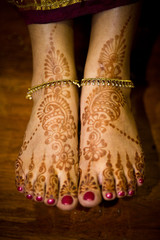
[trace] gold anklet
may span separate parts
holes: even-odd
[[[102,85],[100,84],[105,85],[105,83],[108,87],[109,86],[121,87],[134,88],[134,85],[132,81],[130,80],[113,79],[108,78],[84,78],[83,80],[82,78],[81,85],[81,86],[92,85]]]
[[[79,81],[77,80],[70,80],[66,79],[64,80],[54,81],[43,83],[39,85],[35,86],[31,88],[28,88],[28,93],[27,91],[26,99],[32,100],[32,94],[37,91],[41,89],[51,87],[49,86],[61,85],[63,82],[63,84],[67,84],[70,83],[79,87],[80,87]]]

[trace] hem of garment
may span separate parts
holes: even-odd
[[[65,7],[52,10],[26,10],[24,11],[20,10],[24,18],[25,22],[27,25],[32,24],[43,24],[57,22],[68,20],[78,17],[86,15],[93,14],[103,11],[118,7],[127,5],[135,3],[139,1],[140,0],[122,0],[110,1],[110,2],[103,0],[95,1],[94,5],[92,1],[87,1],[82,3],[78,3]]]

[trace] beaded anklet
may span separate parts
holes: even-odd
[[[103,85],[107,84],[105,85],[110,86],[121,87],[134,88],[134,85],[132,81],[130,80],[113,79],[107,78],[84,78],[83,80],[82,78],[81,86],[92,85]]]
[[[77,80],[70,80],[66,79],[64,80],[54,81],[43,83],[39,85],[35,86],[31,88],[28,88],[28,93],[27,91],[26,99],[32,100],[32,94],[37,91],[44,88],[48,88],[48,87],[57,85],[66,84],[70,83],[79,87],[80,87],[79,81]]]
[[[84,78],[81,83],[80,85],[78,80],[68,80],[68,79],[56,81],[47,82],[33,87],[32,88],[28,88],[28,91],[26,97],[27,99],[32,100],[32,94],[37,91],[41,89],[56,85],[66,84],[70,83],[79,87],[89,85],[103,85],[107,84],[107,86],[124,87],[130,88],[134,88],[134,85],[132,81],[130,80],[113,79],[107,78]]]

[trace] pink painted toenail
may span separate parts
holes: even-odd
[[[23,191],[23,188],[22,187],[18,187],[17,190],[21,192]]]
[[[51,205],[55,203],[55,199],[49,199],[48,198],[47,203]]]
[[[111,199],[113,198],[113,194],[111,193],[107,193],[106,196],[106,198]]]
[[[140,179],[138,180],[140,184],[143,184],[144,183],[144,179]]]
[[[34,197],[30,194],[29,194],[25,197],[28,199],[32,199]]]
[[[86,192],[83,198],[85,200],[89,201],[93,201],[95,198],[95,196],[93,192]]]
[[[37,196],[36,199],[36,200],[40,202],[41,200],[42,202],[42,197],[41,196]]]
[[[119,193],[118,191],[118,195],[121,197],[124,197],[125,196],[125,192],[124,191],[120,191]]]
[[[135,193],[135,191],[133,190],[129,190],[128,193],[128,195],[133,196]]]
[[[73,198],[70,196],[64,196],[62,199],[62,204],[67,205],[71,205],[73,202]]]

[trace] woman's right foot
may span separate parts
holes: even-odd
[[[56,206],[63,210],[69,210],[75,208],[78,202],[77,196],[78,172],[78,111],[78,98],[77,87],[69,83],[66,84],[62,83],[39,90],[33,94],[33,99],[34,103],[31,116],[27,128],[22,146],[16,164],[16,184],[18,191],[23,193],[27,199],[32,199],[38,202],[43,202],[49,206]],[[61,22],[63,23],[40,25],[32,25],[29,27],[32,43],[34,72],[32,86],[40,84],[44,82],[56,81],[66,79],[75,80],[76,76],[74,63],[73,48],[73,34],[70,22]]]

